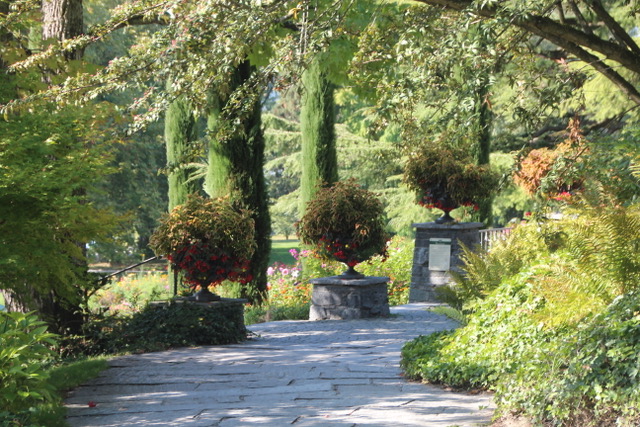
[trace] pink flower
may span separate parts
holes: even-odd
[[[272,267],[268,267],[267,271],[267,275],[269,275],[270,276],[274,274],[274,268]]]
[[[550,197],[553,199],[559,201],[567,200],[571,198],[572,194],[566,191],[563,191],[556,196],[554,197]]]

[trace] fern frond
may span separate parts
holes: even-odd
[[[457,309],[447,305],[443,305],[441,306],[437,306],[430,309],[433,313],[444,315],[455,321],[459,323],[463,326],[467,324],[467,319],[464,313]]]
[[[616,208],[599,211],[585,211],[582,218],[575,224],[568,247],[571,254],[578,264],[582,273],[598,279],[587,281],[593,283],[598,283],[590,290],[596,292],[604,292],[612,299],[619,295],[640,287],[640,214],[637,208]],[[607,290],[602,289],[603,284],[607,286]]]

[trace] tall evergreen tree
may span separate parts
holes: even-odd
[[[490,161],[491,145],[491,130],[492,116],[487,97],[489,93],[489,86],[487,82],[476,89],[476,117],[474,155],[476,164],[481,165],[489,165]],[[475,216],[477,221],[482,222],[488,227],[492,225],[493,221],[492,209],[493,197],[478,201],[478,211]]]
[[[301,106],[301,115],[300,120],[302,136],[301,140],[303,161],[303,167],[301,181],[301,213],[307,203],[312,199],[318,185],[331,184],[338,180],[338,173],[335,131],[334,127],[335,121],[334,85],[328,80],[327,71],[323,66],[323,55],[318,55],[312,62],[304,73],[302,79],[303,88]]]
[[[189,101],[181,97],[171,103],[166,112],[164,133],[167,157],[167,166],[169,170],[168,180],[169,210],[185,202],[188,194],[197,193],[199,189],[199,182],[195,180],[188,180],[191,178],[192,170],[183,166],[186,158],[190,156],[191,146],[197,137],[196,124],[191,105]]]
[[[477,76],[478,83],[475,89],[475,129],[473,133],[474,141],[474,156],[477,165],[489,165],[490,161],[491,145],[492,114],[489,102],[490,91],[489,72],[488,70]],[[493,197],[478,201],[479,210],[475,216],[477,221],[482,222],[488,227],[492,225],[493,221],[492,209]],[[490,46],[487,30],[480,23],[472,29],[472,34],[478,38],[480,46],[485,49]],[[499,68],[498,63],[494,67]]]
[[[217,139],[216,134],[221,125],[221,114],[229,100],[228,96],[215,93],[212,97],[208,114],[207,127],[212,136],[209,146],[207,175],[205,182],[205,190],[212,197],[229,196],[253,211],[253,217],[255,221],[256,250],[251,261],[251,273],[253,280],[242,289],[241,296],[248,299],[253,303],[261,302],[266,293],[267,278],[266,273],[271,245],[270,236],[271,232],[267,193],[263,171],[265,142],[261,125],[261,108],[259,100],[256,100],[247,116],[242,118],[239,131],[223,139]],[[231,85],[231,90],[238,88],[249,79],[253,68],[248,61],[244,61],[234,69]]]

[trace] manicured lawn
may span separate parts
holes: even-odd
[[[272,239],[270,259],[269,264],[271,265],[276,262],[291,265],[295,264],[295,260],[289,252],[291,248],[299,249],[299,241],[296,239],[291,239],[287,240],[282,237],[276,236]]]

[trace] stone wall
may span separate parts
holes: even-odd
[[[448,271],[430,268],[430,250],[432,239],[451,239],[450,256],[449,262],[451,270],[458,270],[462,263],[460,259],[461,251],[461,243],[471,248],[479,244],[479,231],[484,223],[460,223],[438,224],[432,222],[412,224],[416,229],[416,234],[409,302],[437,302],[435,295],[435,288],[449,283],[451,279]]]

